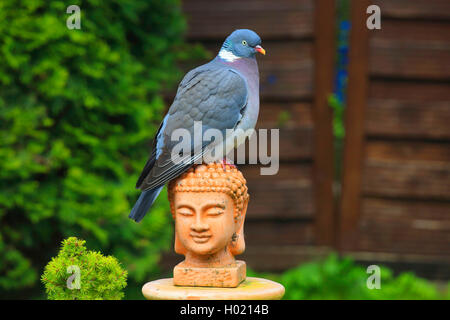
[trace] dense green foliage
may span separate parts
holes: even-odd
[[[126,285],[127,271],[123,270],[116,258],[111,256],[105,257],[100,252],[90,251],[86,250],[85,241],[74,237],[70,237],[62,242],[61,249],[57,257],[53,258],[47,265],[41,279],[45,286],[49,300],[118,300],[124,297],[123,289]],[[74,278],[78,275],[78,279]]]
[[[287,271],[281,275],[259,274],[250,271],[249,275],[267,277],[279,282],[285,286],[286,292],[283,299],[292,300],[327,299],[360,299],[367,300],[416,299],[450,299],[450,285],[447,289],[447,293],[440,292],[435,286],[426,280],[418,277],[411,273],[403,273],[397,276],[388,268],[380,266],[380,289],[368,289],[367,284],[368,277],[373,273],[367,273],[366,268],[357,264],[350,258],[339,258],[336,254],[332,254],[326,260],[307,263]]]
[[[14,297],[14,292],[36,293],[39,288],[38,276],[44,265],[57,250],[56,244],[67,236],[78,236],[85,239],[94,248],[115,256],[127,266],[132,282],[141,283],[155,270],[161,249],[169,248],[171,237],[171,221],[165,196],[161,196],[150,214],[139,225],[126,217],[138,194],[134,185],[149,153],[149,146],[165,107],[160,93],[163,89],[175,86],[181,75],[176,62],[190,57],[194,51],[183,44],[183,32],[185,25],[178,0],[80,1],[5,0],[0,2],[0,210],[0,296]],[[81,8],[81,30],[68,30],[66,7],[74,4]]]

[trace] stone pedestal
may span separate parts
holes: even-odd
[[[179,286],[175,286],[173,282],[173,278],[162,279],[146,283],[142,288],[142,292],[146,299],[151,300],[278,300],[282,298],[285,292],[284,287],[280,284],[266,279],[251,277],[247,277],[245,281],[235,288],[198,287]]]

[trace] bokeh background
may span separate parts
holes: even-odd
[[[214,57],[226,36],[237,28],[251,28],[261,35],[267,55],[258,58],[261,77],[261,109],[258,128],[280,128],[280,172],[274,176],[259,176],[259,165],[240,166],[248,182],[251,199],[245,227],[247,250],[241,257],[250,265],[249,274],[268,277],[285,284],[287,299],[368,299],[449,298],[450,260],[450,2],[443,0],[336,1],[314,0],[219,0],[29,1],[2,0],[0,8],[0,299],[42,299],[46,297],[40,277],[46,264],[57,254],[61,241],[72,235],[86,240],[87,248],[115,256],[129,273],[125,299],[140,299],[143,282],[169,276],[173,266],[183,258],[172,253],[173,229],[165,192],[161,195],[152,210],[139,225],[126,218],[139,193],[133,187],[149,153],[153,137],[185,71]],[[366,7],[375,3],[381,8],[382,30],[366,29]],[[367,290],[367,265],[382,265],[382,290]],[[81,8],[81,30],[68,30],[66,7],[75,4]]]

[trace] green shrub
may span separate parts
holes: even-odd
[[[88,251],[86,249],[84,240],[79,240],[74,237],[70,237],[62,242],[61,249],[57,257],[52,259],[47,265],[41,279],[45,286],[49,300],[120,300],[124,295],[122,290],[126,285],[127,272],[122,269],[117,259],[111,256],[105,257],[100,252]],[[73,273],[73,277],[69,275]]]
[[[265,274],[261,276],[277,281],[285,286],[286,292],[283,299],[294,300],[305,300],[344,299],[349,300],[356,299],[371,300],[380,299],[384,300],[401,299],[449,299],[450,295],[449,289],[446,294],[438,291],[435,285],[410,273],[403,273],[396,277],[390,269],[380,266],[380,279],[381,289],[369,289],[366,284],[369,275],[364,267],[357,264],[349,257],[339,258],[336,254],[332,254],[326,259],[321,261],[306,263],[287,271],[281,275]],[[248,275],[258,276],[258,273],[250,271]]]
[[[171,220],[165,195],[161,196],[151,213],[139,225],[126,217],[138,195],[134,185],[148,155],[150,142],[161,119],[165,107],[160,91],[175,86],[182,74],[176,63],[196,53],[182,42],[185,25],[178,0],[84,1],[25,1],[5,0],[0,3],[0,199],[0,297],[26,297],[39,292],[38,277],[44,265],[57,250],[56,243],[69,236],[75,235],[86,239],[92,247],[116,256],[127,266],[132,282],[141,284],[156,269],[161,249],[169,249],[171,238]],[[81,30],[69,30],[66,26],[68,4],[81,7]]]

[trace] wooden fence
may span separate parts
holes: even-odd
[[[350,44],[348,97],[343,185],[340,213],[340,249],[364,260],[402,264],[406,268],[414,268],[421,274],[420,265],[426,270],[422,273],[428,276],[450,278],[450,50],[450,2],[439,0],[425,1],[421,0],[371,1],[352,1],[352,28]],[[366,25],[366,9],[369,4],[377,4],[381,9],[381,30],[367,30]]]
[[[251,28],[261,35],[267,55],[259,58],[261,105],[258,128],[280,128],[280,170],[276,176],[261,176],[258,166],[240,166],[247,180],[251,197],[245,228],[247,249],[242,257],[254,270],[281,271],[334,250],[352,254],[360,261],[370,263],[395,263],[414,269],[421,264],[429,267],[424,275],[450,278],[450,94],[449,86],[450,72],[450,0],[352,1],[349,78],[342,193],[335,202],[332,190],[333,162],[332,114],[326,99],[332,91],[335,56],[335,0],[227,0],[191,0],[183,2],[183,9],[188,19],[188,40],[193,43],[200,43],[210,51],[212,56],[216,55],[225,37],[236,28]],[[381,7],[382,30],[366,29],[366,7],[374,3]],[[171,267],[182,258],[170,256],[165,265]]]

